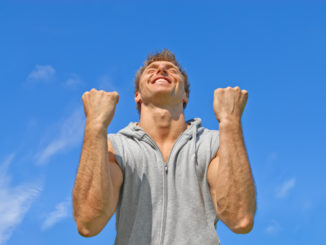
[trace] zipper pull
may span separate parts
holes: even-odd
[[[165,165],[165,170],[166,174],[168,171],[168,167],[169,166]]]

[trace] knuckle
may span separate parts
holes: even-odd
[[[111,99],[114,100],[116,100],[118,96],[118,93],[114,91],[115,92],[107,92],[107,96]]]
[[[236,91],[240,91],[240,87],[239,86],[235,86],[234,89]]]
[[[114,91],[111,93],[114,98],[116,98],[120,95],[115,91]]]
[[[219,88],[215,89],[214,93],[216,93],[214,94],[220,93],[224,91],[222,88]]]
[[[119,99],[119,93],[115,91],[114,93],[115,95],[115,102],[118,103]]]

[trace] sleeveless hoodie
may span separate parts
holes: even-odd
[[[207,171],[209,163],[216,155],[219,145],[219,136],[217,130],[209,130],[201,126],[201,121],[198,117],[187,122],[191,125],[180,135],[174,144],[167,162],[165,162],[159,148],[152,138],[140,127],[134,121],[116,134],[107,134],[116,155],[116,160],[122,171],[124,180],[121,187],[119,200],[116,211],[116,227],[117,233],[115,245],[218,245],[219,241],[216,231],[216,226],[218,219],[211,197],[207,180]]]

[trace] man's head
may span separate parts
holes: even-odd
[[[182,84],[184,88],[184,91],[188,99],[190,90],[189,89],[190,86],[188,82],[188,78],[186,72],[182,68],[176,59],[174,54],[168,50],[165,49],[160,52],[148,55],[147,59],[142,67],[137,71],[135,81],[135,94],[137,98],[137,94],[141,92],[140,81],[141,79],[145,79],[150,76],[152,77],[156,74],[151,75],[150,72],[156,72],[157,74],[155,78],[159,78],[160,77],[159,73],[167,77],[171,76],[172,79],[177,76],[180,76]],[[141,108],[141,103],[136,100],[137,104],[137,109],[140,114]],[[185,108],[188,100],[184,100],[183,104],[183,108]],[[170,82],[171,79],[166,79]],[[164,84],[161,85],[164,87]]]

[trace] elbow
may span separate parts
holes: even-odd
[[[95,235],[91,234],[90,230],[83,226],[77,225],[77,229],[79,234],[84,237],[91,237]]]
[[[78,205],[74,202],[73,216],[76,224],[78,233],[84,237],[91,237],[95,236],[101,232],[114,213],[112,209],[108,209],[104,210],[101,208],[109,205],[104,204],[98,205],[94,207],[96,205],[91,205],[88,203],[83,203],[83,205]]]
[[[77,226],[77,230],[80,235],[84,237],[92,237],[97,235],[100,231],[94,232],[96,231],[92,230],[86,225],[76,221]]]
[[[84,211],[84,215],[81,216],[74,213],[74,217],[77,228],[78,233],[82,236],[85,237],[91,237],[95,236],[101,232],[111,217],[107,213],[101,212],[95,214],[92,212],[88,211]]]
[[[89,224],[87,227],[87,222],[85,222],[85,216],[84,218],[79,215],[80,211],[74,207],[73,212],[73,216],[76,226],[78,232],[81,236],[86,237],[90,237],[94,236],[91,232],[89,228]]]
[[[231,227],[230,228],[234,233],[239,234],[246,234],[250,232],[253,228],[254,222],[254,217],[245,217],[240,220]]]
[[[77,230],[80,235],[84,237],[92,237],[97,235],[102,229],[104,225],[98,223],[98,219],[97,219],[93,217],[76,215],[75,211],[74,213],[74,218],[77,228]]]

